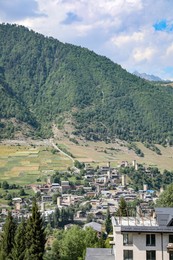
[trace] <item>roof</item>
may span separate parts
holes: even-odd
[[[100,224],[96,222],[92,222],[88,223],[84,225],[84,230],[86,227],[90,227],[94,229],[95,231],[100,232],[101,232],[102,228],[101,224]]]
[[[86,256],[85,260],[106,260],[104,259],[109,260],[115,260],[115,255],[114,257],[113,250],[110,248],[87,248],[86,252]]]
[[[120,226],[118,227],[127,226],[132,226],[130,227],[139,226],[145,226],[143,227],[150,226],[148,227],[153,226],[158,226],[156,219],[155,219],[151,217],[112,217],[112,224],[115,226]]]
[[[152,216],[153,217],[138,217],[140,216],[134,217],[115,217],[117,218],[112,217],[112,222],[113,226],[118,228],[123,232],[156,232],[173,233],[173,208],[155,208],[156,217]]]
[[[23,200],[19,197],[15,197],[17,198],[14,198],[11,200],[15,201],[19,201]]]
[[[173,215],[173,208],[170,208],[166,207],[164,208],[155,208],[156,215],[157,217],[157,221],[159,226],[168,226],[172,223]]]

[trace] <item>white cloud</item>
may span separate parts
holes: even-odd
[[[148,47],[147,48],[143,49],[145,48],[138,48],[133,50],[133,54],[132,56],[136,62],[146,61],[144,62],[146,62],[151,60],[155,53],[156,52],[154,48]]]
[[[144,39],[144,35],[143,32],[134,32],[134,33],[130,35],[126,34],[116,36],[112,37],[111,42],[112,40],[112,43],[119,47],[123,47],[121,46],[126,45],[133,43],[132,44],[135,42],[140,42]]]
[[[167,56],[173,55],[173,43],[167,48],[166,53]]]

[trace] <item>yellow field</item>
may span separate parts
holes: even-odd
[[[35,183],[38,178],[44,179],[48,172],[52,173],[56,170],[66,170],[67,168],[72,166],[72,161],[67,157],[58,152],[54,154],[51,151],[52,147],[39,146],[33,147],[28,145],[24,146],[14,146],[4,145],[0,144],[0,182],[6,180],[11,183],[27,184],[31,183]],[[127,144],[118,142],[116,143],[106,144],[103,142],[89,142],[79,139],[79,145],[77,145],[65,138],[56,140],[53,141],[64,148],[74,156],[76,160],[94,165],[95,166],[99,165],[100,166],[105,164],[110,161],[112,166],[117,166],[123,161],[127,161],[130,163],[134,160],[147,166],[156,166],[162,171],[165,169],[173,171],[173,148],[169,147],[165,148],[158,145],[158,147],[161,151],[162,155],[158,155],[140,143],[136,143],[138,147],[143,151],[145,157],[138,157],[132,150],[128,150]]]
[[[161,151],[162,155],[158,155],[154,152],[147,148],[141,143],[136,143],[139,148],[141,149],[144,154],[144,157],[140,157],[135,154],[133,150],[128,150],[127,146],[120,143],[112,144],[106,144],[103,142],[87,142],[87,144],[79,139],[79,145],[77,145],[67,139],[63,139],[65,140],[60,140],[56,141],[60,144],[64,143],[63,144],[66,149],[74,155],[76,159],[82,162],[86,162],[91,163],[97,165],[105,165],[109,160],[112,166],[116,166],[122,162],[120,161],[128,161],[130,164],[134,159],[139,163],[143,164],[147,166],[156,166],[162,171],[165,169],[173,171],[173,147],[167,147],[165,148],[159,145],[157,145]]]
[[[45,177],[45,171],[52,170],[53,173],[55,170],[66,170],[69,166],[73,166],[70,160],[64,156],[58,153],[52,155],[51,147],[38,147],[34,148],[30,146],[14,146],[0,145],[0,181],[6,180],[10,183],[16,183],[25,184],[32,183],[36,182],[37,178]]]

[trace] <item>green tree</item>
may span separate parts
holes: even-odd
[[[120,198],[119,207],[116,214],[118,216],[126,217],[127,215],[127,204],[124,198],[122,197]]]
[[[3,260],[9,259],[11,258],[11,254],[13,247],[15,233],[16,227],[16,225],[12,216],[11,212],[9,210],[7,218],[4,225],[3,230],[1,246],[0,259]]]
[[[43,223],[40,212],[39,213],[38,206],[35,199],[34,199],[32,207],[32,214],[28,220],[26,228],[26,247],[27,247],[24,260],[28,260],[32,259],[37,260],[42,260],[43,258],[45,243],[46,242],[44,229],[43,227]]]
[[[70,260],[77,260],[78,258],[83,256],[83,252],[85,248],[85,242],[84,244],[85,235],[85,231],[83,230],[78,226],[74,226],[69,229],[70,230],[65,231],[63,239],[61,245],[62,255],[65,259]]]
[[[58,207],[56,207],[53,215],[53,222],[54,228],[57,228],[59,223],[60,213],[60,211]]]
[[[108,207],[106,216],[105,227],[107,233],[108,235],[111,231],[112,233],[112,224],[110,212],[109,207]]]
[[[9,185],[7,181],[3,181],[2,186],[2,188],[6,190],[7,189],[9,188]]]
[[[89,247],[100,247],[100,240],[97,236],[97,233],[90,227],[86,228],[85,230],[80,228],[79,226],[74,226],[69,229],[65,231],[57,231],[56,235],[56,239],[53,243],[51,250],[48,252],[46,252],[44,259],[47,260],[59,260],[57,259],[66,260],[78,260],[83,259],[85,258],[86,248]]]
[[[169,184],[171,185],[167,186],[166,190],[160,195],[156,203],[158,205],[156,206],[163,207],[173,207],[173,184]]]
[[[19,196],[25,196],[26,194],[24,189],[22,187],[19,192]]]
[[[86,249],[88,247],[96,247],[97,244],[99,240],[97,236],[97,232],[92,229],[94,228],[88,227],[85,229],[85,236],[84,241]]]
[[[15,260],[23,260],[24,258],[26,246],[25,239],[26,224],[24,220],[22,220],[22,222],[18,225],[16,233],[14,238],[14,242],[12,252],[12,259]]]

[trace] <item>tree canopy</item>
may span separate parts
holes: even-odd
[[[52,38],[45,37],[22,26],[4,24],[0,24],[0,48],[1,52],[0,61],[0,92],[1,96],[0,111],[0,118],[4,120],[0,125],[0,137],[12,137],[16,131],[22,130],[22,126],[21,122],[27,123],[28,127],[28,134],[37,136],[48,137],[51,135],[51,126],[53,122],[58,126],[62,126],[69,115],[75,129],[74,134],[79,134],[88,139],[95,140],[105,140],[117,138],[130,141],[145,141],[166,144],[173,144],[173,112],[172,108],[173,98],[173,88],[168,86],[155,85],[127,72],[118,65],[107,58],[96,54],[88,49],[79,47],[69,44],[64,44]]]
[[[161,194],[159,197],[159,199],[158,199],[156,204],[158,205],[156,206],[163,207],[173,207],[173,184],[171,184],[167,186],[166,190],[162,193]]]
[[[32,209],[32,215],[27,219],[25,224],[24,220],[17,226],[12,216],[11,212],[9,212],[4,225],[3,228],[2,238],[0,242],[0,260],[6,260],[10,259],[15,260],[28,260],[32,259],[37,260],[42,260],[44,255],[45,247],[45,242],[46,242],[44,229],[42,219],[36,201],[34,199]]]

